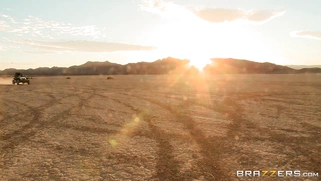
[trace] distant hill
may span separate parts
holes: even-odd
[[[285,66],[295,69],[312,68],[321,68],[321,65],[285,65]]]
[[[297,73],[321,73],[321,68],[303,68],[298,70],[297,69]]]
[[[34,69],[7,69],[0,71],[0,75],[12,75],[18,71],[22,72],[27,75],[43,75],[47,76],[52,75],[100,75],[131,74],[183,74],[181,73],[189,74],[193,74],[197,73],[197,68],[189,66],[189,60],[184,60],[171,57],[166,58],[157,60],[153,62],[140,62],[123,65],[107,61],[103,62],[97,62],[89,61],[84,64],[70,67],[54,67],[50,68],[46,67],[41,67]],[[312,73],[321,73],[321,68],[308,68],[296,69],[267,62],[261,63],[252,61],[229,58],[212,58],[210,64],[205,67],[204,71],[209,74],[289,74]]]
[[[68,75],[91,75],[110,74],[116,74],[121,73],[122,65],[120,64],[114,63],[108,62],[110,61],[100,62],[95,62],[89,61],[84,64],[77,66],[72,66],[68,68],[65,68],[65,69],[63,74]]]
[[[225,59],[221,58],[213,58],[212,60],[211,58],[212,63],[211,65],[207,65],[205,68],[206,71],[213,74],[223,74],[221,73],[230,74],[283,74],[298,73],[294,69],[284,66],[274,64],[266,62],[262,63],[255,62],[246,60],[242,60],[229,58]]]
[[[71,66],[67,68],[65,67],[54,67],[50,68],[46,67],[42,67],[34,69],[7,69],[0,71],[0,75],[12,75],[18,71],[22,72],[27,75],[88,75],[104,75],[127,74],[163,74],[176,73],[183,72],[186,68],[190,60],[183,60],[170,57],[166,58],[157,60],[153,62],[143,62],[131,63],[124,65],[113,63],[108,61],[102,62],[97,62],[89,61],[84,64],[75,66]]]

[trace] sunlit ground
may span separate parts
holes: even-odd
[[[320,173],[320,139],[320,80],[320,75],[220,75],[210,76],[201,74],[157,75],[112,75],[113,80],[106,79],[107,76],[72,76],[67,80],[65,76],[43,77],[34,77],[29,85],[10,85],[12,79],[8,77],[8,85],[0,85],[0,164],[0,180],[6,180],[82,180],[150,180],[158,178],[160,180],[188,180],[192,178],[196,180],[236,180],[235,171],[241,169],[295,169]]]

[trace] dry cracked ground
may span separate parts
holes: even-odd
[[[321,180],[321,75],[219,75],[211,77],[192,77],[176,75],[148,75],[122,76],[118,75],[111,80],[103,76],[72,76],[70,80],[63,76],[53,77],[34,77],[29,85],[10,85],[11,78],[2,78],[0,88],[0,180],[196,180],[233,180]],[[293,177],[279,178],[275,177],[241,178],[236,176],[236,170],[296,170],[319,173],[319,177]]]

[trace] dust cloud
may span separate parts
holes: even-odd
[[[0,77],[0,85],[8,85],[12,84],[11,79],[12,78],[7,77],[9,78],[6,78]]]

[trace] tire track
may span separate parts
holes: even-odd
[[[11,100],[2,99],[4,100],[2,101],[10,102],[11,104],[15,104],[18,106],[22,106],[28,110],[24,111],[8,116],[4,116],[3,119],[4,121],[0,122],[0,125],[4,124],[8,125],[8,123],[10,124],[14,124],[8,120],[12,119],[16,120],[17,116],[21,116],[29,114],[31,114],[32,117],[28,123],[17,130],[14,131],[10,133],[6,134],[2,136],[2,139],[7,140],[11,139],[13,137],[17,134],[22,133],[20,132],[25,132],[25,130],[29,129],[38,124],[42,124],[40,120],[42,115],[41,111],[42,113],[44,110],[49,108],[55,105],[60,101],[67,97],[76,96],[72,94],[69,95],[60,99],[52,99],[48,102],[40,106],[36,107],[29,106],[28,104],[22,102]],[[26,117],[21,117],[24,118]]]
[[[7,125],[11,123],[9,120],[14,117],[21,115],[22,114],[16,113],[14,114],[10,113],[10,110],[13,110],[13,108],[12,104],[14,104],[12,101],[10,105],[8,102],[11,102],[4,99],[1,99],[2,103],[2,105],[4,108],[5,106],[7,110],[1,110],[2,114],[1,116],[2,121],[0,123],[0,127],[4,128]],[[23,112],[26,113],[26,111]]]
[[[222,144],[220,140],[215,140],[214,146],[212,140],[207,139],[200,129],[196,128],[196,124],[195,123],[190,116],[186,115],[183,111],[178,110],[177,107],[172,107],[171,105],[167,105],[162,103],[148,98],[131,95],[131,97],[134,97],[140,100],[144,100],[157,105],[168,111],[181,123],[185,126],[201,149],[201,154],[203,155],[203,159],[198,164],[196,168],[194,164],[193,172],[185,173],[178,177],[185,178],[193,178],[191,177],[198,178],[204,176],[206,180],[222,180],[226,181],[226,176],[222,169],[215,163],[219,160],[220,152],[218,145]],[[179,107],[189,107],[188,106],[185,101]],[[171,137],[167,139],[173,139]],[[202,171],[196,171],[200,169]],[[162,137],[167,138],[162,135]]]
[[[76,93],[72,93],[65,96],[59,99],[55,98],[57,97],[53,95],[50,95],[53,93],[46,93],[44,96],[50,97],[52,99],[48,102],[46,103],[37,107],[33,107],[23,102],[15,101],[13,100],[1,99],[6,102],[15,103],[17,105],[22,105],[29,110],[21,112],[12,115],[3,117],[3,119],[6,119],[14,117],[18,115],[22,115],[27,113],[31,111],[32,110],[38,110],[40,109],[42,111],[47,108],[49,108],[53,106],[58,103],[62,100],[68,97],[76,96],[78,94]],[[32,91],[35,92],[37,91]]]
[[[321,145],[320,137],[321,129],[308,124],[301,123],[301,126],[306,127],[310,130],[309,137],[294,137],[290,135],[283,133],[276,132],[275,130],[267,128],[261,128],[253,123],[249,121],[244,118],[244,110],[240,104],[237,103],[239,101],[227,100],[226,104],[233,105],[234,111],[229,113],[229,117],[233,120],[233,126],[232,124],[228,134],[230,138],[239,134],[243,134],[245,135],[243,139],[245,141],[259,141],[264,142],[269,141],[273,142],[277,145],[282,145],[282,148],[277,148],[279,151],[284,153],[283,149],[285,148],[294,150],[292,152],[286,151],[287,159],[276,162],[277,165],[289,166],[290,165],[302,165],[301,167],[296,169],[305,169],[308,171],[320,172],[321,164],[316,158],[320,158],[321,146],[315,147],[311,145],[311,140],[315,140],[316,145]],[[277,106],[276,108],[277,110],[277,119],[279,118],[280,114],[284,114],[284,109]],[[251,132],[255,132],[259,135],[268,135],[268,138],[263,138],[252,135]],[[298,159],[298,155],[305,155],[306,158],[303,161],[302,158]],[[251,161],[246,158],[245,162],[251,163]],[[241,97],[235,100],[246,100]],[[309,162],[309,164],[301,164],[305,161]],[[231,142],[235,142],[235,140],[231,139]],[[312,149],[315,152],[311,152]],[[296,121],[299,122],[299,120]]]
[[[9,116],[6,116],[2,119],[8,119],[14,117],[18,115],[22,115],[30,112],[31,111],[36,112],[34,111],[40,109],[42,110],[46,108],[52,107],[55,104],[60,103],[58,102],[68,97],[74,96],[77,94],[73,93],[68,95],[59,99],[58,99],[54,96],[49,93],[48,92],[45,96],[49,97],[52,99],[48,102],[40,106],[36,107],[29,106],[29,105],[23,102],[16,101],[14,100],[2,99],[2,100],[7,102],[14,103],[17,105],[23,105],[26,109],[27,107],[27,111],[20,112]]]
[[[17,101],[11,100],[4,100],[13,103],[14,103],[21,106],[22,104],[25,108],[29,109],[27,111],[10,116],[10,117],[14,117],[18,115],[22,115],[27,113],[31,113],[33,117],[29,123],[23,126],[19,129],[11,133],[4,135],[2,138],[5,140],[11,139],[13,137],[17,134],[20,133],[25,132],[26,129],[29,129],[37,125],[43,123],[40,120],[42,114],[41,112],[53,106],[59,102],[61,100],[65,98],[60,98],[62,99],[53,99],[49,101],[49,102],[45,104],[35,108],[31,106],[28,105],[28,104]],[[72,96],[71,94],[70,96]]]
[[[171,97],[171,99],[173,99],[177,101],[182,101],[186,103],[188,105],[197,105],[205,108],[215,112],[224,112],[224,110],[229,109],[230,106],[225,104],[221,102],[217,103],[212,101],[211,104],[207,104],[197,101],[197,98],[195,97],[192,99],[187,99],[179,98],[179,96],[182,97],[184,97],[184,95],[178,95],[174,97]],[[269,94],[263,93],[258,93],[254,95],[253,94],[249,94],[243,93],[243,95],[241,96],[237,93],[238,94],[234,93],[235,94],[231,94],[230,97],[234,96],[238,96],[237,100],[244,100],[260,98],[267,96],[269,96]],[[130,96],[138,98],[138,97],[140,98],[142,96],[134,96],[133,94],[123,93],[119,93],[119,94],[127,96]],[[164,97],[166,95],[168,95],[164,93]]]
[[[250,131],[257,131],[261,133],[267,134],[271,136],[271,140],[276,140],[273,142],[279,142],[280,138],[285,143],[290,144],[288,140],[294,138],[288,138],[288,135],[280,134],[276,134],[275,132],[260,128],[255,124],[250,122],[244,118],[244,111],[242,107],[238,102],[244,100],[255,99],[259,99],[264,96],[268,96],[271,94],[260,94],[254,95],[250,93],[239,95],[235,94],[228,97],[222,102],[212,106],[195,103],[194,100],[185,101],[181,106],[185,107],[189,105],[197,104],[212,110],[226,113],[233,123],[229,127],[226,141],[221,141],[214,138],[209,138],[207,143],[214,145],[211,147],[218,147],[215,149],[208,149],[208,151],[203,151],[203,155],[212,155],[210,154],[215,153],[219,155],[225,152],[229,152],[234,155],[236,150],[232,149],[236,143],[234,137],[242,134],[245,136],[242,138],[248,141],[257,139],[252,136]],[[176,107],[168,107],[168,105],[150,99],[132,95],[127,95],[141,100],[141,99],[164,106],[163,108],[171,110],[170,112],[177,115],[177,112],[175,111]],[[312,162],[315,163],[311,170],[316,170],[319,166],[319,164],[316,164],[316,159]],[[213,180],[215,174],[209,173],[206,179]],[[310,150],[307,149],[298,148],[303,155]],[[190,131],[194,125],[190,123],[187,123],[187,127]],[[219,156],[214,156],[209,158],[214,161],[215,159],[220,160]],[[278,117],[284,110],[278,108],[277,113]],[[299,141],[293,142],[293,140],[291,145],[300,145]],[[224,177],[220,178],[215,178],[215,180],[228,180]],[[225,168],[221,168],[222,172],[228,175]],[[185,118],[181,116],[176,116],[184,119],[185,120],[189,120]],[[204,164],[203,168],[212,163],[207,163],[209,164]],[[247,164],[251,162],[251,160],[246,160]],[[316,141],[319,138],[314,137]],[[194,133],[198,133],[195,130]],[[203,136],[197,136],[201,138]],[[195,139],[198,140],[203,140],[201,139]],[[204,144],[202,147],[205,148]],[[302,139],[299,140],[303,141]],[[309,158],[313,159],[312,157]]]
[[[228,171],[217,163],[217,162],[221,160],[221,156],[220,155],[231,149],[235,143],[235,136],[239,135],[245,131],[244,127],[253,126],[248,120],[244,119],[243,114],[243,110],[241,106],[236,101],[252,98],[257,96],[244,96],[237,98],[227,98],[220,103],[212,106],[200,105],[217,112],[224,113],[228,116],[227,118],[232,120],[232,124],[228,127],[227,137],[225,141],[220,138],[206,138],[202,131],[196,128],[196,125],[192,118],[186,114],[185,114],[183,110],[179,110],[179,107],[188,107],[194,104],[196,101],[191,101],[183,102],[180,106],[174,107],[148,98],[131,95],[131,96],[136,98],[145,100],[160,106],[169,111],[173,115],[175,116],[178,121],[185,125],[185,126],[201,149],[201,153],[204,159],[200,162],[199,162],[198,166],[202,171],[205,176],[205,180],[227,180],[228,176]]]
[[[176,161],[173,155],[173,148],[171,144],[169,142],[170,139],[172,139],[172,135],[168,135],[161,130],[156,126],[153,123],[154,116],[149,112],[141,108],[134,107],[133,105],[126,103],[114,98],[109,97],[104,95],[97,94],[95,95],[107,98],[108,98],[125,106],[130,108],[130,109],[136,113],[140,119],[145,121],[149,124],[150,131],[144,133],[144,136],[153,139],[157,142],[158,146],[157,153],[158,157],[156,167],[157,173],[154,177],[149,179],[171,180],[176,181],[174,180],[180,181],[185,179],[180,175],[179,174],[179,165],[178,161]]]
[[[106,128],[91,127],[85,126],[74,126],[67,124],[63,124],[59,123],[52,126],[56,127],[57,129],[61,128],[68,129],[78,130],[76,131],[85,132],[95,133],[104,134],[115,134],[119,133],[119,131]]]
[[[81,107],[85,106],[88,101],[96,95],[94,89],[91,91],[85,91],[82,93],[87,93],[91,95],[83,99],[83,94],[72,94],[65,97],[76,96],[82,97],[79,102],[75,105],[64,111],[50,118],[46,121],[39,121],[31,123],[27,125],[20,130],[10,134],[11,135],[7,135],[9,143],[4,145],[2,149],[3,152],[7,152],[4,157],[8,157],[10,158],[6,160],[4,165],[8,165],[6,163],[10,161],[11,157],[10,157],[9,150],[14,151],[15,147],[23,143],[28,141],[39,132],[43,130],[48,127],[54,127],[58,129],[62,128],[67,129],[71,129],[82,132],[86,132],[102,134],[104,133],[113,134],[119,133],[119,130],[113,130],[106,128],[94,128],[86,126],[75,126],[67,124],[57,122],[57,121],[68,117],[75,114],[68,114],[71,112],[75,112],[79,111]],[[56,145],[49,144],[46,140],[39,141],[43,146],[55,151],[58,153],[67,153],[71,155],[77,154],[78,155],[87,157],[91,157],[95,160],[97,154],[99,155],[100,153],[94,151],[94,153],[91,149],[83,148],[77,148],[72,146]],[[44,105],[42,106],[43,110],[38,110],[39,107],[35,108],[29,107],[34,111],[45,111],[45,109],[50,107]],[[95,119],[90,117],[89,120]],[[63,99],[66,97],[56,100],[59,100]],[[28,128],[32,128],[29,131]]]
[[[283,128],[276,129],[256,128],[257,131],[263,134],[263,133],[269,135],[268,140],[277,144],[282,144],[282,149],[287,148],[287,150],[292,150],[292,152],[288,151],[286,152],[287,158],[286,160],[282,160],[279,164],[287,166],[292,165],[300,165],[301,168],[296,169],[306,169],[307,171],[320,172],[321,164],[319,159],[317,159],[321,157],[321,131],[320,127],[317,127],[307,123],[301,122],[301,124],[299,119],[292,118],[298,122],[300,127],[305,128],[310,131],[298,131],[286,129],[281,129]],[[294,136],[284,133],[277,131],[282,130],[288,132],[293,132],[297,133],[301,132],[310,135],[308,136]],[[267,141],[266,139],[253,137],[253,139],[260,141]],[[297,155],[301,155],[300,159]],[[303,163],[310,163],[308,164],[301,164]]]
[[[15,101],[16,102],[25,106],[29,108],[31,111],[33,115],[33,121],[31,121],[20,129],[8,134],[2,136],[2,139],[7,141],[10,142],[2,146],[2,152],[7,152],[8,149],[14,150],[16,146],[17,146],[29,140],[30,140],[30,138],[34,136],[40,131],[47,127],[54,125],[56,121],[62,118],[66,118],[68,115],[68,113],[75,109],[75,107],[71,107],[61,113],[50,118],[46,121],[40,121],[41,113],[43,111],[49,107],[53,106],[53,103],[57,103],[59,99],[55,99],[50,101],[46,104],[36,108],[27,105],[27,104]],[[85,102],[92,98],[95,95],[91,95],[84,99],[80,99],[80,101],[76,107],[82,106]]]

